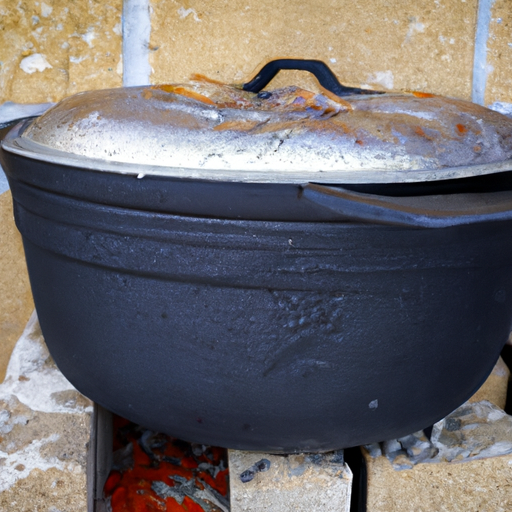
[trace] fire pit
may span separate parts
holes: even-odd
[[[104,493],[113,512],[129,511],[134,512],[150,510],[156,512],[182,511],[197,512],[229,512],[229,499],[227,459],[227,450],[221,448],[193,445],[143,428],[115,415],[114,417],[114,445],[113,468],[104,486]]]

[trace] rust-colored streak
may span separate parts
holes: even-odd
[[[163,85],[152,86],[152,89],[161,90],[169,93],[173,93],[199,101],[206,104],[213,105],[216,103],[208,97],[186,88],[181,86],[175,86],[167,84],[161,84]]]
[[[216,103],[206,96],[200,94],[185,88],[181,87],[176,87],[174,90],[175,93],[184,96],[201,102],[206,104],[213,105]]]
[[[411,91],[411,92],[415,97],[422,98],[432,98],[436,96],[434,94],[418,91]]]
[[[353,128],[349,128],[346,123],[337,120],[336,125],[337,127],[341,128],[344,134],[348,134],[353,132]]]
[[[435,139],[430,135],[427,134],[421,126],[415,126],[413,129],[415,134],[429,141],[431,141]]]
[[[228,130],[233,131],[247,132],[253,129],[261,123],[257,121],[227,121],[222,123],[221,123],[214,127],[214,131],[224,131]]]
[[[267,92],[267,96],[265,97],[243,90],[239,87],[220,83],[200,75],[193,75],[194,81],[188,85],[161,84],[150,87],[150,92],[146,91],[142,93],[143,98],[150,99],[154,97],[151,92],[160,91],[183,96],[222,109],[254,109],[264,111],[282,112],[295,111],[309,111],[313,117],[329,117],[340,112],[346,112],[354,109],[350,103],[324,89],[324,94],[317,94],[307,90],[292,86]],[[160,94],[157,99],[166,101]]]
[[[287,130],[293,131],[297,133],[302,130],[309,129],[315,129],[314,127],[318,126],[318,121],[304,120],[299,124],[294,120],[289,121],[284,121],[261,123],[256,126],[251,133],[257,134],[264,133],[276,132],[280,131]]]
[[[349,111],[353,110],[353,108],[352,104],[345,100],[341,98],[327,89],[319,85],[323,95],[324,95],[341,106],[342,106],[344,111]]]
[[[194,73],[190,76],[190,80],[195,81],[209,83],[223,86],[227,84],[224,83],[216,80],[201,74],[195,73]]]
[[[297,98],[302,98],[305,100],[309,100],[315,98],[316,94],[310,91],[303,89],[297,89]],[[292,97],[291,101],[294,101]]]
[[[356,139],[355,142],[357,144],[361,146],[365,145],[363,144],[365,143],[361,140],[360,139]]]
[[[118,485],[122,478],[122,474],[118,471],[112,470],[104,485],[104,493],[107,495],[111,495],[114,491],[115,489]]]
[[[473,151],[477,153],[480,153],[482,149],[481,146],[477,145],[476,144],[473,148]]]
[[[161,85],[156,85],[151,87],[151,89],[156,90],[160,90],[166,92],[171,93],[175,92],[175,86],[174,86],[170,84],[159,84]]]
[[[153,94],[151,90],[150,89],[146,89],[142,91],[142,97],[147,100],[150,100],[153,96]]]
[[[463,124],[457,123],[456,126],[457,132],[461,135],[466,134],[468,130],[467,129]]]

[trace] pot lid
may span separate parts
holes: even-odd
[[[195,75],[189,84],[145,86],[86,92],[65,99],[41,116],[15,131],[2,142],[5,150],[40,160],[78,167],[143,176],[158,175],[181,178],[227,181],[297,183],[389,183],[442,180],[512,170],[512,120],[499,113],[466,101],[422,93],[386,94],[341,86],[323,63],[316,61],[281,61],[270,62],[270,75],[285,67],[311,70],[325,88],[323,93],[316,94],[294,86],[271,91],[259,91],[269,80],[264,68],[251,83],[234,87]]]

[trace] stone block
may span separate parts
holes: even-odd
[[[185,3],[178,0],[150,0],[152,9],[151,22],[150,63],[153,69],[152,83],[185,82],[193,72],[229,83],[246,81],[268,60],[279,57],[313,58],[325,61],[343,82],[354,86],[365,85],[386,90],[420,90],[470,99],[477,0],[421,2],[390,2],[386,0],[366,0],[346,1],[318,0],[311,2],[293,0],[277,4],[271,0],[234,0],[230,2],[213,2],[206,0],[191,0]],[[288,71],[279,76],[269,87],[296,84],[315,91],[316,84],[307,74]]]
[[[351,495],[352,473],[343,460],[343,451],[324,454],[275,455],[229,450],[231,512],[261,512],[265,511],[288,512],[349,512]]]
[[[429,440],[422,431],[403,438],[369,446],[362,449],[367,471],[367,512],[503,512],[512,510],[512,417],[486,398],[502,403],[506,398],[506,385],[509,373],[503,361],[499,360],[492,374],[475,396],[441,421],[435,424]]]
[[[491,10],[491,19],[489,29],[489,37],[487,43],[487,84],[485,94],[485,104],[488,105],[498,102],[512,102],[512,11],[509,0],[493,0]]]
[[[21,103],[53,102],[73,93],[85,90],[120,86],[122,82],[122,39],[121,20],[122,0],[112,0],[108,2],[55,0],[51,1],[26,0],[19,2],[0,0],[0,103],[8,100]]]
[[[512,508],[512,455],[455,463],[444,462],[419,464],[410,469],[396,471],[387,457],[372,458],[366,450],[364,454],[368,473],[367,488],[367,512],[509,512]]]
[[[3,381],[10,356],[16,342],[22,333],[34,308],[26,266],[21,237],[14,223],[11,192],[6,192],[0,196],[0,382]]]
[[[34,313],[16,345],[11,357],[4,382],[0,386],[0,511],[35,512],[85,512],[87,508],[87,485],[86,481],[87,447],[90,437],[92,403],[77,392],[56,367],[44,343],[37,319]]]

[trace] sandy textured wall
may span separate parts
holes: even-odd
[[[197,69],[223,81],[242,81],[257,71],[257,67],[275,56],[290,56],[320,59],[328,63],[341,80],[353,85],[366,84],[377,88],[394,89],[422,89],[469,98],[471,94],[471,66],[477,1],[432,3],[427,10],[417,2],[398,2],[363,0],[355,1],[317,0],[313,2],[289,0],[276,10],[274,0],[219,2],[200,0],[188,2],[186,6],[179,0],[154,0],[153,5],[151,47],[150,61],[154,70],[151,79],[155,81],[184,80]],[[280,78],[279,83],[284,84],[299,80],[298,76]]]
[[[14,224],[12,209],[12,200],[10,192],[5,192],[0,197],[0,383],[4,378],[11,351],[22,332],[34,308],[25,264],[21,238]]]
[[[125,74],[142,69],[144,77],[131,80],[157,83],[186,81],[191,73],[202,73],[227,82],[241,82],[248,79],[262,63],[276,56],[306,57],[326,60],[341,80],[351,85],[365,85],[392,90],[421,90],[471,99],[474,83],[474,57],[480,55],[477,72],[484,85],[484,103],[512,102],[511,82],[512,48],[512,11],[509,0],[480,0],[480,11],[478,0],[429,0],[425,2],[406,0],[318,0],[312,2],[293,0],[279,3],[269,0],[241,0],[221,1],[199,0],[124,0],[124,28],[140,29],[146,12],[150,25],[142,41],[131,40],[123,47],[122,1],[69,0],[0,0],[0,101],[33,102],[54,101],[80,90],[120,86],[122,81],[124,53]],[[314,80],[295,72],[287,72],[277,79],[276,86],[294,82],[314,89]],[[475,42],[478,26],[483,34],[476,49]],[[134,51],[139,54],[139,59],[129,59]]]
[[[489,37],[487,43],[488,52],[486,65],[487,79],[485,94],[485,104],[488,105],[497,102],[512,102],[512,2],[509,0],[495,0],[492,5],[491,12],[491,18],[489,30]]]
[[[0,0],[0,103],[7,100],[30,103],[56,101],[67,95],[87,89],[120,86],[122,81],[122,47],[121,0],[102,2],[90,0],[49,0],[45,1],[27,0]]]

